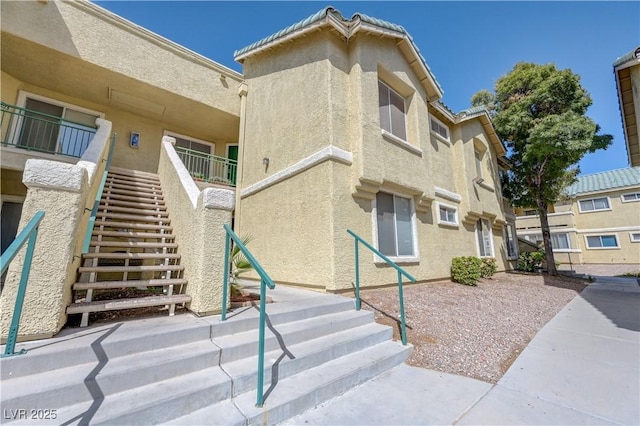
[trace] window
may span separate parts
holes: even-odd
[[[592,249],[600,249],[615,248],[619,248],[616,235],[612,234],[609,235],[586,236],[587,248]]]
[[[22,92],[20,96],[23,100],[18,102],[27,110],[21,118],[16,123],[13,133],[16,146],[32,150],[77,157],[81,157],[86,150],[96,131],[96,120],[101,114],[51,99]]]
[[[524,216],[536,216],[537,214],[537,210],[533,209],[526,209],[528,210],[524,210]]]
[[[457,208],[455,207],[440,203],[437,203],[438,219],[437,223],[440,224],[452,226],[458,226],[458,219]]]
[[[556,234],[551,234],[551,242],[553,250],[570,249],[570,244],[569,235],[566,233],[558,233]]]
[[[529,241],[537,244],[539,241],[543,241],[543,239],[542,234],[533,234],[529,235],[525,235],[522,237]]]
[[[403,97],[388,86],[380,81],[378,81],[379,95],[379,107],[381,128],[385,131],[404,141],[407,140],[405,117],[406,110],[405,107],[405,101]]]
[[[603,210],[610,210],[609,198],[605,197],[600,197],[602,198],[598,198],[583,200],[579,200],[579,208],[580,212],[585,212]]]
[[[226,171],[223,163],[214,161],[213,153],[215,152],[215,145],[207,142],[186,136],[165,132],[168,135],[176,139],[175,147],[178,155],[189,172],[192,177],[208,181],[214,180],[224,181],[226,176]]]
[[[640,242],[640,232],[631,232],[630,234],[630,238],[631,242]]]
[[[636,193],[623,194],[622,196],[622,202],[627,202],[640,201],[640,192],[638,192]]]
[[[440,121],[434,117],[431,117],[430,122],[431,132],[446,142],[450,142],[449,131],[448,127]]]
[[[389,256],[415,256],[414,245],[412,204],[410,199],[382,192],[378,192],[376,196],[376,210],[378,250],[383,254]]]
[[[476,173],[476,177],[477,179],[481,179],[483,175],[482,170],[482,153],[476,150],[474,152],[475,157]]]
[[[517,247],[515,237],[515,232],[513,224],[506,224],[504,227],[504,236],[507,255],[507,258],[512,259],[516,259],[518,256],[517,251]]]
[[[493,247],[491,231],[490,222],[486,219],[479,219],[476,226],[477,230],[477,234],[479,251],[480,257],[493,257]]]

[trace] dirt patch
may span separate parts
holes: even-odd
[[[412,365],[470,377],[493,383],[497,382],[537,332],[589,283],[583,280],[565,277],[550,277],[533,274],[499,273],[491,279],[481,280],[476,288],[447,281],[404,286],[407,341],[415,346],[407,362]],[[373,311],[377,322],[394,327],[394,339],[400,340],[400,319],[397,287],[373,290],[361,290],[362,308]]]

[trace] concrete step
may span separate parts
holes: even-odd
[[[281,347],[276,350],[265,353],[264,383],[275,383],[279,380],[319,366],[334,359],[366,348],[390,340],[393,333],[391,328],[374,323],[370,323],[314,339],[306,340],[297,344]],[[233,380],[233,396],[255,389],[257,384],[257,371],[258,355],[223,364],[223,369]]]
[[[120,252],[108,252],[104,253],[100,252],[89,252],[82,255],[83,259],[92,259],[96,258],[101,259],[127,259],[131,260],[150,259],[180,259],[181,255],[177,253],[162,253],[154,252],[156,253],[143,252],[145,253],[133,252],[122,253]]]
[[[129,213],[137,215],[156,216],[165,217],[169,214],[165,211],[157,211],[153,209],[147,209],[126,207],[112,206],[101,206],[97,211],[103,211],[125,213]]]
[[[167,210],[166,206],[153,203],[146,203],[125,201],[112,199],[105,203],[101,201],[100,205],[100,209],[114,205],[117,206],[136,208],[156,210],[165,211]]]
[[[134,287],[160,286],[179,285],[186,285],[188,281],[185,279],[175,279],[161,279],[139,280],[113,281],[80,282],[74,283],[73,288],[75,290],[79,290],[98,289],[102,290],[107,289]]]
[[[185,266],[179,265],[151,265],[131,266],[119,265],[117,266],[93,266],[79,267],[78,269],[79,273],[102,272],[106,273],[113,272],[153,272],[176,271],[183,271]]]
[[[160,217],[131,214],[109,213],[98,211],[96,217],[99,218],[107,218],[127,221],[128,220],[138,222],[143,222],[158,223],[169,224],[172,222],[166,217]]]
[[[109,359],[149,351],[164,349],[168,347],[178,347],[200,341],[209,341],[211,327],[209,323],[190,314],[184,314],[171,317],[156,317],[109,324],[98,324],[83,328],[64,328],[57,337],[46,340],[18,343],[16,350],[26,349],[27,354],[1,359],[0,377],[3,382],[7,379],[32,375],[66,367],[94,362],[97,356],[94,348],[100,347],[100,352]]]
[[[165,204],[163,198],[154,198],[133,196],[129,195],[125,195],[114,193],[109,193],[103,192],[101,199],[101,203],[111,202],[111,200],[132,202],[159,205],[164,206]]]
[[[264,347],[267,352],[287,347],[299,343],[369,323],[373,322],[373,313],[369,311],[358,311],[353,310],[284,323],[276,326],[267,319]],[[213,342],[222,349],[221,362],[225,364],[244,358],[257,355],[258,329],[254,325],[254,329],[231,335],[211,338]]]
[[[166,425],[191,425],[195,426],[210,425],[242,426],[246,426],[247,420],[238,409],[235,405],[232,400],[227,400],[200,409],[183,416],[173,419],[164,423]]]
[[[173,227],[165,225],[159,225],[140,223],[127,222],[115,221],[109,221],[95,220],[95,227],[104,227],[120,229],[133,229],[150,230],[154,230],[163,231],[169,233],[173,230]]]
[[[126,231],[102,231],[94,229],[92,236],[100,236],[121,238],[146,239],[163,239],[172,240],[176,238],[173,234],[165,233],[145,233]]]
[[[138,298],[120,299],[116,299],[99,301],[85,302],[70,304],[67,308],[67,314],[72,314],[88,312],[98,312],[125,309],[132,309],[145,307],[158,306],[186,303],[191,302],[191,296],[184,294],[173,295],[151,296]]]
[[[134,248],[159,248],[176,249],[179,245],[175,243],[156,243],[146,242],[124,241],[104,241],[90,240],[90,247],[111,247]]]
[[[12,408],[29,407],[37,408],[69,406],[91,400],[98,390],[104,395],[109,395],[187,374],[218,366],[219,350],[209,341],[203,340],[182,346],[176,346],[119,357],[109,358],[101,352],[100,345],[94,345],[95,355],[94,361],[83,364],[57,369],[39,374],[35,377],[25,376],[12,379],[3,384],[2,407]],[[40,384],[36,389],[30,386],[35,380]]]

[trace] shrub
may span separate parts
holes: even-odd
[[[544,251],[536,251],[534,252],[527,252],[521,253],[519,257],[517,262],[516,269],[527,272],[534,272],[541,267],[542,263],[545,259],[545,255]]]
[[[453,280],[464,285],[476,286],[481,276],[482,261],[480,258],[472,256],[463,256],[461,257],[456,257],[452,259],[451,272]]]
[[[497,271],[497,262],[495,258],[481,258],[480,276],[483,278],[488,278],[493,276]]]

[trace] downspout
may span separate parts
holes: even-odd
[[[241,221],[241,193],[243,186],[244,151],[246,128],[246,107],[248,88],[247,83],[243,82],[238,86],[238,94],[241,98],[240,113],[240,120],[238,144],[238,155],[237,170],[235,194],[235,214],[234,212],[235,223],[234,230],[238,232]]]

